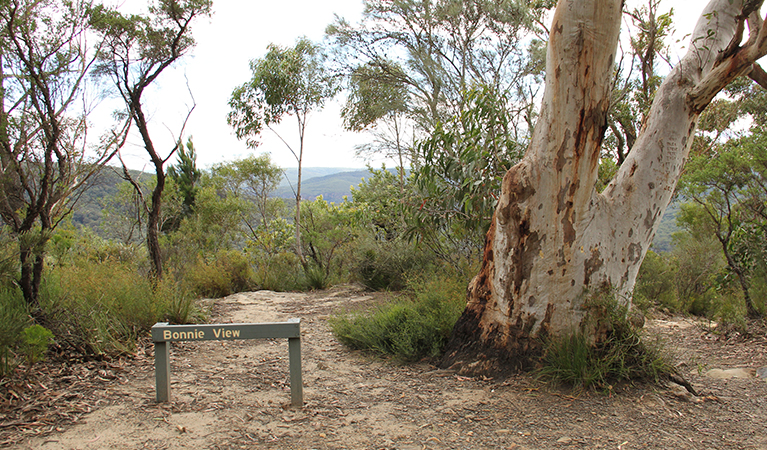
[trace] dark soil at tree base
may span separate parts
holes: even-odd
[[[277,293],[264,291],[238,294],[214,301],[214,322],[272,322],[301,318],[305,407],[298,409],[290,407],[287,340],[185,342],[174,344],[171,352],[172,402],[159,404],[155,402],[153,346],[147,341],[131,359],[63,365],[53,361],[37,366],[25,382],[6,382],[0,391],[0,447],[16,449],[401,449],[675,449],[767,449],[767,380],[759,377],[767,363],[767,341],[763,326],[749,337],[730,335],[727,339],[713,332],[712,324],[687,318],[657,316],[646,321],[647,338],[663,338],[676,366],[700,394],[694,397],[679,385],[618,385],[599,392],[578,392],[543,384],[527,373],[500,379],[465,377],[424,362],[406,366],[346,349],[332,336],[326,319],[337,310],[356,309],[378,302],[382,298],[349,285],[312,293]]]

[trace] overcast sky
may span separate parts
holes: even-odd
[[[233,89],[250,78],[249,60],[263,56],[270,42],[289,47],[302,35],[317,42],[322,39],[326,26],[332,23],[336,14],[355,24],[361,16],[362,0],[283,0],[272,2],[252,1],[214,0],[214,13],[210,20],[204,19],[194,25],[193,30],[197,45],[190,56],[158,80],[157,88],[147,93],[144,102],[151,117],[153,132],[159,148],[170,148],[192,103],[185,79],[189,84],[196,106],[186,129],[184,140],[191,134],[198,153],[198,167],[207,168],[216,163],[242,158],[250,154],[268,152],[279,166],[289,168],[296,167],[296,161],[286,146],[270,132],[265,132],[260,147],[253,151],[236,139],[226,121],[229,98]],[[369,162],[378,167],[382,161],[365,161],[354,157],[354,146],[365,141],[366,136],[343,131],[339,117],[340,105],[333,101],[322,113],[312,116],[307,128],[304,167],[363,167]],[[674,5],[678,39],[691,32],[695,22],[706,2],[686,0],[664,0],[661,5],[661,13]],[[124,151],[133,169],[150,169],[138,140],[134,137]],[[297,145],[295,118],[288,117],[280,128],[284,138],[293,145]],[[644,3],[640,0],[629,0],[628,5]]]

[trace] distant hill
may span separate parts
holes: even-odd
[[[104,199],[114,196],[118,191],[119,184],[124,181],[121,174],[121,169],[108,166],[103,169],[88,181],[88,188],[78,201],[72,214],[72,222],[78,226],[93,228],[98,226],[101,220],[101,210],[103,207]],[[131,175],[136,179],[142,179],[142,177],[150,177],[154,174],[145,174],[139,171],[130,170]]]
[[[676,224],[676,217],[680,209],[680,202],[673,201],[665,211],[652,245],[652,250],[658,253],[670,251],[672,250],[672,234],[681,230]]]
[[[324,175],[325,168],[308,168],[303,170],[302,198],[312,200],[321,194],[326,201],[338,203],[343,201],[344,196],[350,196],[352,186],[357,187],[363,179],[371,175],[367,169],[341,169],[337,172],[330,172]],[[283,180],[272,196],[286,199],[295,198],[294,190],[296,186],[296,170],[292,170],[292,173],[286,173],[288,180]]]

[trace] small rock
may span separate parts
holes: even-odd
[[[560,437],[556,442],[560,444],[569,444],[572,440],[571,438],[567,437]]]
[[[705,375],[710,378],[717,379],[744,378],[753,378],[756,372],[752,369],[744,368],[734,368],[732,369],[712,369],[706,372]]]
[[[757,368],[756,373],[758,377],[763,379],[767,379],[767,366],[765,367]]]
[[[683,386],[673,382],[668,382],[669,390],[671,394],[681,400],[688,401],[692,400],[692,394]]]

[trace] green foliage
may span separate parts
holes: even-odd
[[[350,245],[358,235],[358,224],[361,217],[361,211],[354,203],[346,202],[339,204],[328,203],[321,196],[311,202],[303,202],[302,237],[303,252],[310,262],[306,268],[306,275],[311,287],[320,288],[327,286],[332,278],[337,278],[341,276],[341,271],[349,262]]]
[[[176,287],[171,277],[154,283],[135,270],[135,266],[111,260],[100,261],[85,258],[72,265],[59,268],[48,275],[42,289],[41,302],[49,319],[49,327],[59,343],[89,354],[131,353],[137,339],[146,333],[156,322],[171,319],[178,322],[185,322],[192,319],[195,314],[194,309],[184,304],[192,300],[181,299],[183,292]]]
[[[162,0],[148,4],[148,15],[126,15],[103,5],[97,5],[91,9],[91,27],[102,39],[97,55],[96,73],[110,78],[123,103],[123,110],[117,113],[118,120],[125,122],[123,128],[117,135],[122,134],[126,139],[132,123],[137,128],[145,151],[153,167],[156,181],[151,196],[137,195],[140,206],[147,213],[146,230],[147,249],[150,257],[151,270],[148,275],[157,280],[163,277],[164,263],[159,237],[162,228],[161,217],[166,178],[164,165],[181,145],[180,139],[167,155],[161,155],[153,142],[145,112],[146,99],[144,95],[165,71],[191,50],[195,43],[191,26],[197,19],[210,16],[212,9],[212,0]],[[135,180],[129,180],[139,194],[141,187]],[[129,173],[124,166],[123,174],[129,178]]]
[[[428,217],[440,222],[433,224],[440,227],[447,221],[454,220],[462,222],[467,228],[486,230],[497,202],[503,176],[522,157],[523,147],[511,137],[507,97],[487,87],[471,89],[467,94],[467,106],[458,117],[447,123],[438,125],[430,137],[418,145],[417,149],[422,161],[422,165],[415,170],[417,184],[425,198],[419,209],[424,224],[432,224]]]
[[[388,116],[406,112],[408,108],[406,104],[408,97],[407,87],[404,81],[406,76],[401,68],[391,61],[384,59],[365,63],[355,68],[349,78],[349,93],[346,104],[341,113],[346,128],[355,131],[361,131],[368,127],[374,126],[376,122]]]
[[[115,185],[115,192],[100,199],[101,213],[101,221],[99,227],[99,234],[107,239],[114,239],[125,244],[142,242],[144,238],[144,232],[142,226],[146,219],[146,214],[140,203],[140,195],[129,182],[123,180]],[[147,176],[139,176],[134,174],[134,179],[140,187],[142,194],[147,195],[151,190],[154,179]]]
[[[19,260],[17,251],[18,245],[15,240],[8,231],[7,227],[0,226],[0,289],[10,288],[16,279],[19,272]]]
[[[286,228],[282,216],[285,208],[282,199],[271,197],[285,171],[273,164],[268,154],[264,154],[213,166],[211,170],[211,184],[216,187],[217,192],[229,202],[238,204],[238,215],[241,221],[241,230],[249,251],[262,251],[271,254],[281,251],[282,239],[288,239],[281,234]]]
[[[15,352],[20,345],[22,340],[21,335],[22,331],[30,322],[30,318],[27,312],[24,300],[19,289],[8,287],[0,289],[0,378],[10,373],[15,367]]]
[[[22,341],[21,350],[27,363],[28,371],[32,365],[43,358],[54,338],[53,333],[49,330],[37,324],[25,328],[22,332]]]
[[[663,306],[673,311],[680,310],[680,303],[676,296],[675,276],[676,274],[675,268],[671,263],[670,259],[652,251],[648,251],[642,263],[637,279],[634,290],[634,304],[645,310],[652,304]]]
[[[619,381],[646,380],[657,382],[664,377],[675,372],[669,361],[663,354],[659,344],[648,345],[641,339],[641,329],[633,325],[628,318],[628,310],[618,304],[613,296],[605,294],[597,294],[588,300],[586,306],[590,312],[590,318],[599,322],[598,330],[603,336],[597,340],[580,329],[568,334],[550,338],[545,342],[543,355],[538,373],[542,379],[569,385],[579,389],[595,388],[600,389],[611,389],[611,384]]]
[[[755,317],[760,316],[749,291],[749,279],[754,265],[764,264],[763,237],[767,216],[767,189],[767,151],[756,149],[762,145],[753,145],[754,141],[767,140],[754,135],[739,141],[730,141],[723,145],[712,147],[710,152],[692,156],[679,186],[681,194],[690,201],[690,205],[683,205],[682,212],[678,219],[680,223],[689,228],[695,227],[706,232],[718,240],[729,269],[737,279],[743,293],[749,315]],[[760,155],[763,160],[760,172]]]
[[[250,206],[240,199],[220,196],[214,186],[203,183],[196,196],[194,213],[182,220],[175,231],[168,230],[162,237],[161,243],[168,266],[179,272],[184,272],[190,260],[194,260],[201,254],[213,254],[220,249],[225,250],[240,248],[246,236],[241,217]]]
[[[299,260],[295,253],[287,251],[283,251],[279,253],[259,256],[254,263],[255,268],[254,280],[258,288],[280,292],[302,290],[306,289],[307,284],[304,276],[304,272]]]
[[[311,261],[304,267],[304,273],[307,287],[311,290],[317,290],[326,289],[331,284],[328,276],[323,268]]]
[[[251,289],[254,285],[254,276],[249,262],[243,253],[236,251],[219,250],[211,259],[199,257],[193,267],[188,270],[185,275],[185,282],[191,291],[197,295],[214,298],[222,297]]]
[[[669,60],[671,37],[673,33],[673,9],[665,13],[660,10],[661,0],[648,0],[638,7],[627,11],[627,16],[631,21],[636,32],[631,35],[629,58],[624,59],[631,62],[623,67],[624,56],[620,58],[616,80],[613,90],[608,120],[608,132],[605,137],[605,148],[615,153],[614,159],[620,167],[633,146],[645,121],[656,92],[663,80],[656,62]],[[605,179],[600,174],[599,187],[603,188]]]
[[[244,139],[249,147],[255,148],[258,144],[257,138],[264,127],[280,122],[285,115],[295,115],[303,121],[307,113],[317,108],[321,108],[326,100],[337,93],[336,81],[324,67],[324,57],[319,46],[304,38],[299,39],[293,48],[283,48],[273,44],[269,45],[267,54],[263,58],[252,60],[250,64],[252,79],[235,89],[229,102],[231,110],[227,117],[227,121],[233,128],[238,139]]]
[[[343,68],[350,77],[352,95],[345,109],[345,117],[350,128],[362,128],[388,116],[391,111],[402,112],[424,132],[430,133],[437,123],[460,113],[467,103],[465,95],[467,87],[476,84],[496,86],[501,90],[514,93],[514,117],[524,122],[535,89],[530,79],[537,74],[536,64],[529,64],[525,43],[533,33],[544,34],[539,24],[551,2],[512,1],[508,2],[458,2],[447,0],[417,2],[397,0],[384,2],[367,0],[360,24],[352,24],[339,17],[327,30],[342,63],[348,61],[348,66]]]
[[[663,306],[673,311],[679,310],[680,306],[679,301],[676,296],[676,287],[675,282],[676,272],[676,268],[672,263],[670,258],[650,250],[647,253],[637,276],[637,281],[634,287],[634,304],[645,310],[652,304]]]
[[[400,290],[406,287],[408,277],[414,272],[425,267],[430,259],[411,243],[401,238],[396,238],[389,240],[378,239],[373,236],[367,236],[366,239],[358,239],[355,251],[357,255],[356,260],[352,269],[352,273],[356,280],[370,290]]]
[[[333,332],[340,341],[351,348],[365,350],[384,355],[391,355],[405,361],[416,361],[422,358],[431,358],[439,356],[454,326],[465,306],[465,296],[466,284],[453,278],[436,278],[431,280],[415,283],[411,296],[398,297],[367,312],[347,313],[336,316],[331,319],[331,327]]]
[[[196,151],[190,135],[185,146],[179,143],[177,154],[178,162],[168,168],[168,176],[175,184],[180,192],[183,203],[183,207],[181,213],[182,218],[190,215],[195,203],[195,198],[199,189],[197,185],[201,178],[201,172],[196,165]]]
[[[513,139],[509,129],[511,125],[507,105],[508,99],[489,88],[485,87],[470,90],[467,94],[467,106],[458,117],[447,123],[438,125],[431,136],[416,147],[423,162],[414,172],[420,198],[416,204],[411,204],[405,217],[411,227],[411,232],[443,259],[457,266],[460,259],[473,260],[478,256],[501,190],[501,181],[507,170],[521,158],[522,146]]]
[[[610,158],[601,158],[598,169],[598,177],[596,187],[597,192],[602,192],[617,173],[619,166],[614,159]]]
[[[389,240],[403,236],[407,226],[404,220],[406,206],[412,196],[412,177],[408,178],[404,187],[397,176],[384,166],[380,169],[369,168],[369,174],[356,188],[352,186],[351,191],[354,204],[361,209],[363,216],[362,221],[365,226],[372,227],[374,234],[383,240]]]

